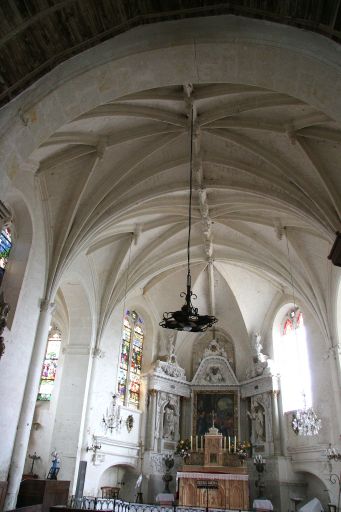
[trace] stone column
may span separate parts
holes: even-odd
[[[280,425],[279,421],[278,398],[279,391],[275,390],[273,391],[272,392],[272,411],[273,421],[272,425],[273,431],[274,453],[274,455],[281,455],[281,446]]]
[[[146,434],[145,445],[147,450],[156,450],[156,443],[157,443],[155,426],[156,424],[156,408],[157,394],[156,390],[149,390],[149,404],[148,408],[146,412],[147,416],[147,423]]]
[[[37,397],[39,387],[43,361],[45,354],[49,328],[54,305],[47,300],[41,300],[40,315],[37,327],[35,341],[31,357],[30,365],[19,419],[16,436],[9,473],[8,489],[4,509],[11,510],[15,508],[19,488],[23,473],[26,455],[31,429]]]

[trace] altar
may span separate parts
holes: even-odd
[[[200,507],[222,509],[230,509],[249,510],[249,497],[248,472],[246,467],[242,465],[226,466],[223,465],[224,456],[223,441],[223,436],[214,425],[214,416],[213,419],[213,426],[204,437],[204,466],[186,465],[177,473],[177,479],[179,487],[179,505],[189,507]]]
[[[243,467],[224,467],[213,469],[208,469],[204,467],[186,466],[176,474],[179,481],[179,506],[199,507],[203,508],[207,507],[212,508],[249,510],[249,499],[248,478],[247,469]]]

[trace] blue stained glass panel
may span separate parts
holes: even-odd
[[[0,285],[7,265],[10,252],[12,248],[12,242],[10,229],[11,228],[7,227],[0,232]]]

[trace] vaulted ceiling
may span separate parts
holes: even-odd
[[[188,113],[192,100],[195,113],[193,222],[191,252],[194,289],[199,298],[196,304],[202,312],[216,314],[222,325],[229,314],[248,332],[256,331],[279,294],[300,297],[315,315],[323,331],[329,333],[325,296],[329,278],[327,257],[340,216],[340,185],[338,163],[341,158],[341,131],[339,126],[325,114],[295,98],[284,94],[242,84],[189,84],[142,91],[96,107],[63,126],[42,144],[31,157],[39,163],[38,176],[50,243],[50,288],[56,287],[65,272],[74,269],[87,274],[97,298],[100,333],[114,308],[123,297],[128,274],[128,290],[139,290],[148,297],[156,319],[161,320],[162,311],[179,309],[179,292],[185,289],[190,145]]]

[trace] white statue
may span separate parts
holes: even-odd
[[[175,416],[174,411],[171,407],[166,407],[164,413],[163,434],[163,438],[170,439],[174,439],[175,433]]]
[[[256,440],[263,441],[264,439],[264,416],[263,411],[261,407],[258,407],[258,409],[256,413],[255,426]]]
[[[262,353],[261,337],[259,333],[252,334],[252,349],[253,363],[252,367],[247,369],[246,374],[247,379],[248,379],[263,375],[271,375],[273,372],[273,361],[266,355]]]
[[[258,442],[264,442],[265,438],[264,425],[264,415],[263,408],[258,402],[257,405],[253,405],[250,412],[249,410],[247,413],[251,420],[254,426],[255,440],[256,444]]]

